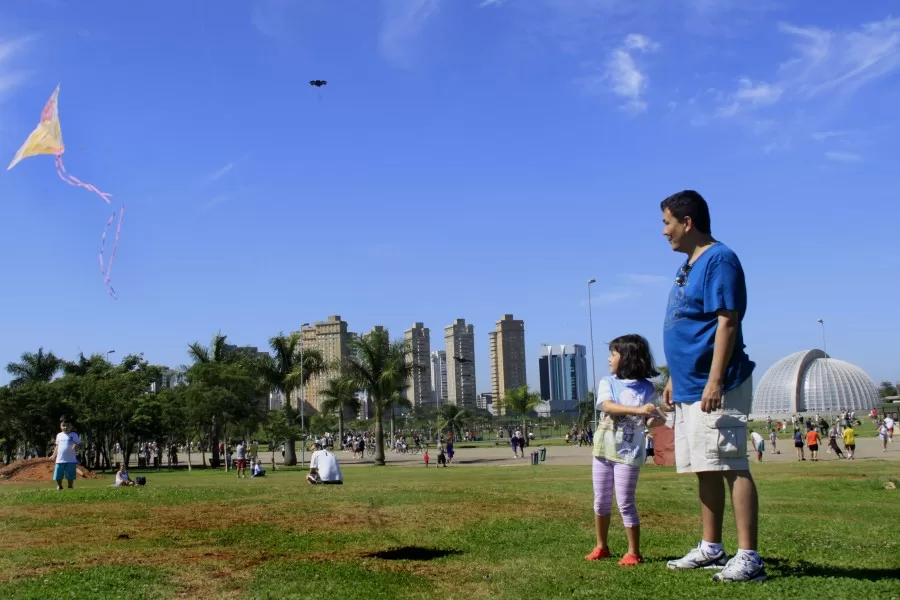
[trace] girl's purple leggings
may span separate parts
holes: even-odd
[[[639,466],[625,465],[594,457],[592,464],[592,475],[594,494],[594,506],[595,514],[605,516],[611,513],[613,489],[615,489],[616,501],[625,527],[633,527],[639,525],[639,518],[635,503],[635,493],[640,470]]]

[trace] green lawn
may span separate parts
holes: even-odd
[[[220,471],[148,473],[149,485],[142,489],[114,489],[107,480],[79,480],[75,491],[56,492],[50,482],[40,485],[0,484],[0,592],[3,598],[349,598],[463,598],[467,600],[503,598],[723,598],[722,584],[711,583],[711,572],[671,572],[664,566],[667,559],[681,555],[699,540],[699,514],[694,479],[657,466],[644,469],[638,495],[646,564],[625,570],[611,560],[588,564],[582,557],[594,546],[589,467],[540,467],[348,468],[346,486],[306,486],[298,470],[281,470],[264,480],[239,480]],[[896,519],[900,490],[884,490],[886,481],[900,482],[900,462],[868,461],[754,465],[762,503],[761,535],[769,582],[739,585],[741,599],[830,597],[866,600],[900,597],[900,525]],[[618,515],[613,520],[613,547],[620,555],[626,546]],[[725,548],[735,550],[734,528],[728,515]]]

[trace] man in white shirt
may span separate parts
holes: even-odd
[[[236,462],[235,466],[237,471],[237,478],[246,478],[246,448],[244,440],[240,440],[236,448]]]
[[[893,436],[895,424],[895,420],[891,417],[886,417],[884,420],[884,424],[888,431],[888,439],[891,443],[893,440]]]
[[[77,458],[76,451],[81,445],[80,436],[72,430],[72,425],[66,417],[60,417],[60,427],[61,431],[56,437],[54,451],[50,459],[55,459],[54,479],[57,485],[57,490],[63,490],[62,481],[65,476],[69,490],[73,488],[76,475]]]
[[[758,462],[761,462],[765,448],[764,438],[757,432],[753,430],[750,430],[750,436],[752,439],[753,445],[756,450],[757,454],[757,458]]]
[[[333,453],[323,448],[322,443],[316,442],[314,445],[314,451],[310,460],[310,469],[306,479],[311,484],[335,484],[340,485],[343,483],[341,470],[336,457]]]

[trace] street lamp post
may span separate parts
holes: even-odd
[[[591,298],[591,285],[596,283],[596,279],[592,278],[587,282],[588,292],[589,313],[590,331],[591,355],[592,377],[592,389],[594,396],[593,401],[594,407],[594,423],[593,428],[596,433],[598,418],[596,404],[596,381],[595,356],[593,334],[592,309]]]
[[[304,408],[305,400],[303,373],[303,342],[302,335],[303,329],[309,327],[310,323],[302,323],[301,328],[300,353],[300,397],[299,401],[300,405],[300,413],[301,427],[304,431],[301,437],[301,467],[305,466],[305,449],[306,445],[305,422],[305,406]]]
[[[116,352],[115,348],[111,350],[109,350],[104,354],[106,355],[105,358],[106,362],[109,362],[109,355]]]
[[[827,349],[825,325],[823,319],[821,317],[816,321],[821,325],[823,341],[823,351],[825,355],[824,361],[825,381],[825,390],[823,390],[823,398],[827,398],[824,392],[828,390],[829,382],[828,356]],[[833,420],[833,412],[832,405],[829,403],[829,417],[832,422]],[[837,395],[835,399],[837,401]]]

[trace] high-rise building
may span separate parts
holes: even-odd
[[[471,409],[476,407],[475,398],[476,394],[474,326],[470,324],[466,324],[465,319],[457,319],[453,324],[445,327],[445,345],[447,357],[448,373],[448,403],[463,408]]]
[[[330,365],[347,357],[349,335],[346,323],[337,315],[328,316],[326,321],[318,322],[301,330],[301,343],[303,350],[314,347],[320,351],[326,365]],[[308,415],[311,411],[318,411],[321,401],[319,395],[321,391],[327,387],[329,380],[338,375],[334,370],[329,369],[320,374],[312,376],[302,390],[302,398]],[[299,407],[300,397],[293,403]]]
[[[491,410],[491,405],[493,401],[493,396],[489,393],[479,393],[476,398],[476,408],[484,410]]]
[[[539,362],[540,384],[541,397],[550,403],[551,411],[573,411],[578,403],[587,399],[588,389],[586,350],[584,345],[576,344],[572,345],[543,345]]]
[[[502,319],[496,322],[496,331],[489,333],[489,342],[491,369],[491,383],[492,395],[497,403],[496,415],[506,415],[506,408],[503,404],[503,398],[508,391],[527,385],[526,372],[524,320],[515,320],[512,314],[505,314]]]
[[[438,350],[431,353],[431,384],[432,388],[434,405],[439,408],[448,402],[448,376],[446,351],[442,350]]]
[[[410,403],[415,407],[433,403],[433,397],[431,382],[430,331],[420,322],[416,322],[411,329],[405,330],[404,339],[409,349],[408,360],[414,369],[407,383],[406,396]]]

